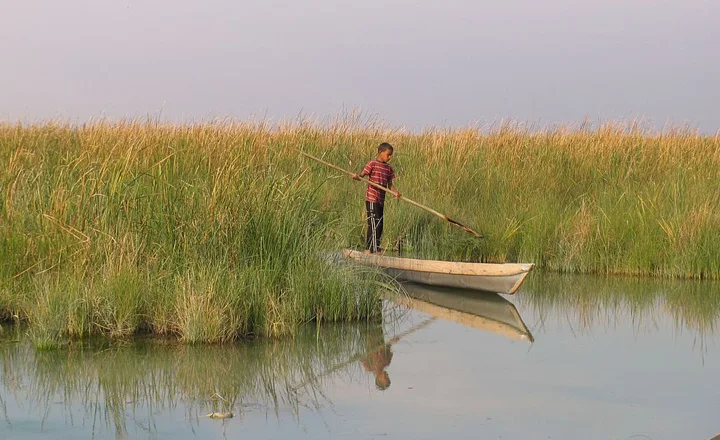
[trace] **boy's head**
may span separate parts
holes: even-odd
[[[376,386],[377,389],[383,391],[390,387],[391,382],[388,373],[384,370],[379,373],[376,376],[375,382]]]
[[[389,162],[392,157],[393,153],[393,148],[391,144],[385,142],[378,145],[378,161],[385,163]]]

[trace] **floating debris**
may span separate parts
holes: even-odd
[[[232,418],[234,417],[234,413],[230,412],[212,412],[207,414],[206,413],[206,417],[216,419],[223,419]]]

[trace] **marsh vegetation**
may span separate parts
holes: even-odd
[[[186,342],[223,342],[247,337],[291,335],[306,322],[378,319],[385,280],[351,267],[335,265],[327,256],[346,246],[362,247],[364,225],[363,188],[354,181],[301,158],[298,151],[306,151],[356,172],[372,157],[379,141],[396,145],[394,165],[403,194],[458,219],[486,237],[480,240],[451,227],[427,213],[389,198],[384,247],[423,257],[466,261],[533,262],[540,271],[644,275],[674,278],[716,279],[720,277],[720,139],[681,130],[655,133],[625,126],[534,131],[508,123],[484,132],[475,128],[414,134],[374,125],[334,124],[323,126],[302,123],[276,126],[225,122],[177,126],[151,122],[96,123],[75,126],[55,124],[0,126],[0,259],[0,317],[26,323],[37,346],[50,346],[96,334],[118,339],[141,332],[175,336]]]

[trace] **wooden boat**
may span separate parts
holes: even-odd
[[[465,326],[491,332],[515,340],[534,342],[534,338],[522,319],[514,305],[496,293],[480,292],[462,289],[438,287],[411,283],[403,283],[402,288],[409,296],[400,295],[395,301],[403,305],[438,318],[458,323]]]
[[[413,259],[388,256],[381,254],[367,254],[354,250],[347,249],[342,252],[347,258],[365,265],[383,268],[389,274],[397,279],[431,285],[481,290],[495,293],[514,294],[518,289],[529,272],[533,268],[534,264],[516,264],[468,263]]]

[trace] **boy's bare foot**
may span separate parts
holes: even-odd
[[[367,249],[362,252],[365,254],[371,254],[371,251],[368,249]]]

